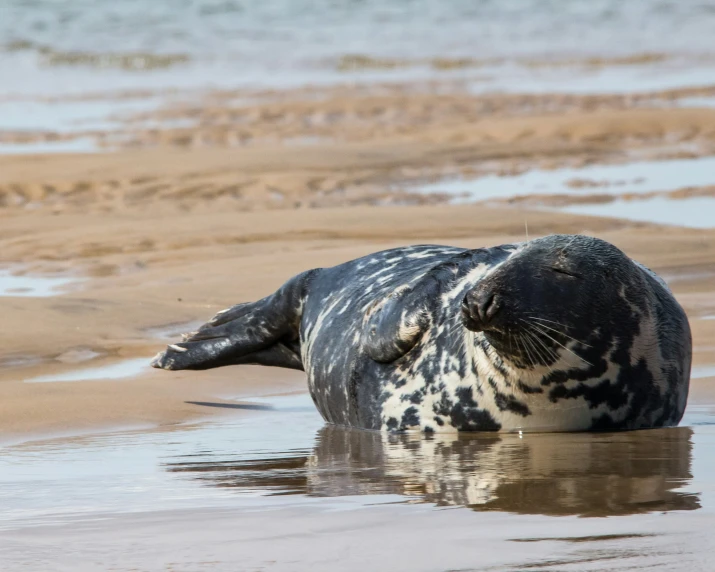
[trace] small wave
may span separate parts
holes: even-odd
[[[338,71],[381,70],[422,66],[438,70],[448,70],[482,66],[495,63],[499,60],[483,60],[465,57],[461,58],[451,58],[441,57],[414,59],[383,58],[362,54],[346,54],[337,59],[336,67]]]
[[[45,66],[82,66],[98,68],[111,68],[136,71],[161,69],[187,63],[190,59],[189,54],[179,53],[158,54],[147,52],[109,52],[67,51],[57,50],[48,46],[21,39],[12,41],[5,45],[5,52],[16,52],[29,51],[37,53],[40,58],[40,63]]]

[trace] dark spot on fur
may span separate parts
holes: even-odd
[[[498,431],[501,427],[487,411],[474,408],[464,408],[462,404],[458,403],[451,412],[450,418],[453,426],[461,431]]]
[[[510,411],[524,417],[531,415],[530,410],[526,404],[518,400],[512,395],[506,395],[502,393],[496,393],[495,398],[495,402],[500,411]]]
[[[439,417],[435,416],[433,419],[438,426],[444,426],[444,421]]]
[[[449,416],[453,405],[452,401],[449,398],[446,393],[443,393],[440,400],[433,405],[433,410],[435,414],[442,416]]]
[[[393,431],[397,429],[398,425],[398,420],[394,417],[390,417],[387,422],[386,426],[388,430]]]
[[[595,365],[583,369],[579,368],[574,368],[566,370],[557,370],[550,373],[541,380],[541,385],[546,386],[554,384],[562,384],[568,381],[584,381],[600,377],[608,370],[608,363],[605,359],[601,358],[589,362]]]
[[[412,427],[416,427],[420,425],[420,420],[417,408],[413,406],[404,411],[399,429],[403,430]]]
[[[568,390],[564,385],[555,386],[549,393],[549,400],[554,403],[561,399],[574,399],[580,397],[584,397],[592,410],[604,404],[614,410],[620,408],[626,404],[628,400],[628,395],[624,382],[619,382],[612,384],[607,378],[594,385],[590,385],[582,383]]]
[[[527,394],[534,394],[543,393],[543,389],[540,387],[534,387],[524,384],[520,379],[517,383],[517,386],[520,391]]]
[[[460,404],[465,407],[477,407],[477,402],[474,400],[472,386],[466,387],[459,387],[455,392],[455,394],[459,403]]]
[[[424,396],[422,390],[416,390],[411,394],[402,396],[400,401],[408,401],[416,405],[421,404]]]

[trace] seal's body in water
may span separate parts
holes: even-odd
[[[663,281],[606,241],[578,235],[554,235],[522,243],[475,250],[433,245],[412,246],[380,252],[330,268],[310,270],[291,279],[275,293],[257,302],[240,304],[222,312],[205,325],[156,357],[152,365],[166,369],[204,369],[234,364],[254,363],[306,370],[312,399],[327,422],[382,430],[465,431],[527,430],[541,431],[621,430],[677,425],[687,401],[691,358],[691,336],[686,316]]]

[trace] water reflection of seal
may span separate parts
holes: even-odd
[[[301,494],[327,497],[396,494],[441,506],[467,506],[475,510],[555,515],[610,516],[674,510],[693,510],[700,507],[697,495],[680,490],[690,475],[692,429],[685,427],[648,432],[624,433],[608,439],[586,433],[525,435],[522,439],[515,435],[461,434],[425,436],[415,433],[394,434],[360,431],[334,426],[327,426],[319,431],[312,453],[300,455],[293,451],[261,458],[251,457],[216,460],[215,455],[208,454],[209,462],[195,455],[187,462],[169,463],[166,468],[217,486],[280,494]]]
[[[203,369],[233,364],[250,363],[305,369],[315,405],[328,422],[374,429],[439,431],[460,430],[525,430],[568,431],[648,428],[678,424],[684,410],[688,391],[692,342],[687,318],[663,281],[605,241],[583,236],[553,235],[524,243],[474,250],[440,246],[416,246],[384,251],[331,268],[311,270],[293,278],[270,297],[232,307],[156,357],[152,365],[166,369]]]

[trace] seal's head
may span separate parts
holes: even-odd
[[[568,352],[575,364],[589,365],[606,356],[615,338],[632,340],[639,331],[643,314],[647,313],[649,292],[645,276],[639,267],[619,249],[603,240],[579,235],[553,235],[527,242],[507,260],[485,276],[465,297],[462,304],[463,323],[467,329],[482,333],[499,355],[520,367],[529,368],[539,365],[551,366]]]
[[[490,384],[499,387],[499,375],[503,391],[518,391],[546,398],[541,407],[557,407],[564,400],[573,408],[580,402],[586,404],[591,415],[589,430],[630,429],[677,424],[683,414],[687,397],[691,358],[691,335],[686,315],[663,281],[611,244],[595,238],[577,235],[553,235],[522,244],[505,260],[496,266],[468,291],[462,303],[462,319],[465,327],[475,332],[474,339],[483,350],[480,354]]]

